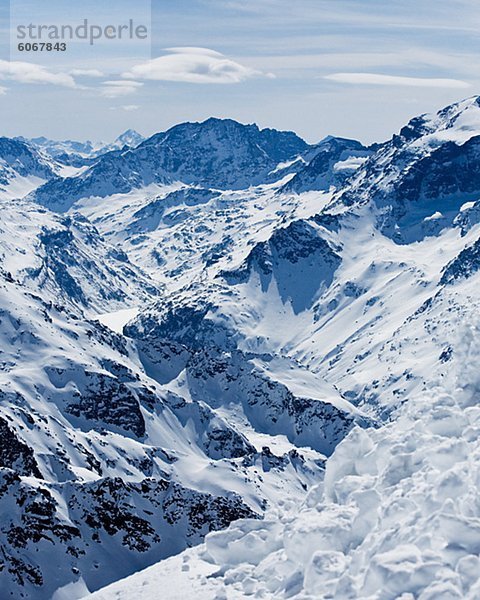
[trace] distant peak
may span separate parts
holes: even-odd
[[[200,123],[202,125],[227,126],[231,126],[231,125],[240,127],[251,128],[259,128],[255,123],[251,124],[246,124],[230,118],[225,118],[211,117]]]
[[[124,142],[130,145],[129,142],[133,141],[139,144],[145,138],[135,130],[130,128],[125,131],[116,138],[115,142]]]
[[[135,130],[130,128],[126,130],[121,134],[119,135],[117,139],[119,139],[128,136],[136,136],[143,137]]]

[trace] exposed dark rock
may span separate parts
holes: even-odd
[[[6,419],[0,417],[0,467],[6,467],[14,470],[21,475],[42,478],[42,475],[39,470],[38,465],[35,459],[33,450],[18,437],[14,431],[9,425]]]

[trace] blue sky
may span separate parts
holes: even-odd
[[[211,116],[226,117],[270,127],[293,130],[312,143],[329,134],[355,137],[366,142],[386,140],[412,116],[480,92],[479,70],[480,5],[477,0],[294,0],[153,0],[151,15],[151,46],[141,42],[96,44],[94,49],[74,43],[63,56],[9,53],[9,30],[12,24],[4,1],[1,17],[0,105],[4,135],[47,136],[58,139],[70,138],[110,140],[130,126],[147,135],[186,120],[202,120]],[[148,0],[83,0],[78,4],[67,0],[12,0],[12,17],[35,14],[41,8],[41,22],[59,22],[77,6],[79,15],[102,23],[150,19]]]

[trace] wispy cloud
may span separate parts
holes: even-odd
[[[155,58],[133,67],[130,71],[123,74],[124,78],[192,83],[201,84],[229,84],[238,83],[250,78],[266,76],[273,78],[272,74],[266,73],[244,66],[239,63],[227,58],[220,53],[206,48],[188,47],[166,49],[170,54]]]
[[[358,49],[349,49],[347,45],[342,51],[333,51],[332,49],[318,48],[314,51],[300,52],[295,47],[295,43],[289,43],[289,53],[283,53],[265,52],[265,48],[261,48],[258,54],[253,57],[247,55],[238,58],[242,63],[248,65],[254,59],[256,68],[267,71],[273,70],[280,75],[299,78],[310,77],[314,70],[325,73],[352,72],[370,73],[379,71],[412,72],[418,73],[420,68],[423,73],[436,74],[447,71],[457,79],[470,78],[472,71],[471,65],[478,59],[476,53],[431,50],[416,46],[406,49],[396,49],[392,51],[377,51],[365,52]],[[298,41],[302,44],[306,41],[314,47],[316,41],[312,38]]]
[[[136,92],[144,83],[128,80],[114,80],[110,81],[103,82],[102,86],[101,95],[108,98],[113,98],[132,94]]]
[[[324,76],[323,78],[335,82],[354,85],[402,86],[406,87],[447,88],[469,88],[470,84],[462,80],[457,79],[439,78],[427,78],[413,77],[395,76],[371,73],[335,73]]]
[[[16,61],[10,61],[0,60],[0,79],[5,79],[28,84],[49,84],[72,88],[76,87],[75,79],[70,74],[64,73],[56,73],[41,65],[26,62]]]
[[[104,77],[105,75],[103,72],[97,69],[80,69],[76,68],[78,69],[72,69],[69,73],[74,76],[96,77]]]
[[[114,106],[110,106],[110,110],[122,110],[128,112],[137,111],[140,107],[139,105],[131,104],[128,105]]]

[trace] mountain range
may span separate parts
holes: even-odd
[[[329,137],[312,146],[294,134],[220,119],[180,124],[146,139],[129,130],[110,145],[0,138],[0,424],[1,588],[6,597],[56,600],[133,598],[140,588],[146,600],[163,590],[166,598],[361,598],[475,598],[480,590],[478,532],[480,510],[476,496],[480,427],[478,411],[478,285],[480,258],[480,98],[474,97],[412,120],[390,140],[369,146],[347,138]]]

